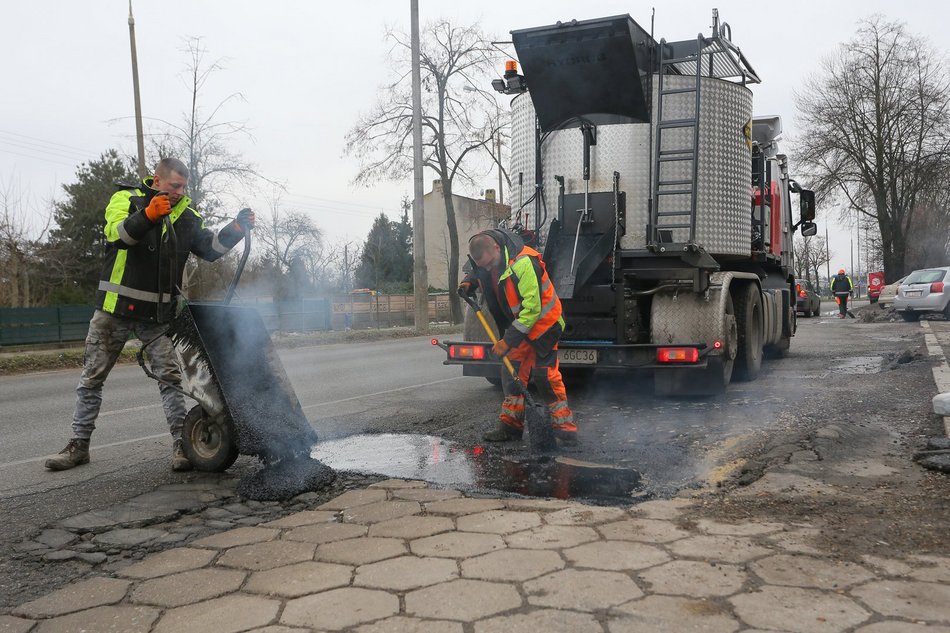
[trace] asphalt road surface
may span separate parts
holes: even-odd
[[[674,399],[653,397],[650,379],[626,374],[597,375],[586,387],[572,388],[568,394],[579,421],[581,446],[568,452],[575,459],[635,469],[641,476],[644,493],[666,495],[683,488],[703,485],[728,475],[738,456],[761,450],[801,424],[818,420],[842,396],[850,399],[848,411],[857,418],[878,413],[880,398],[861,398],[863,392],[881,393],[902,385],[899,398],[886,398],[888,406],[925,410],[934,391],[926,367],[914,363],[887,371],[888,360],[923,341],[919,324],[845,322],[825,315],[801,320],[789,357],[765,362],[758,381],[732,384],[724,395],[710,398]],[[78,371],[57,371],[0,378],[0,512],[5,518],[0,528],[0,542],[7,544],[62,517],[123,500],[169,482],[207,476],[199,473],[177,474],[169,471],[170,444],[155,385],[136,365],[117,366],[106,385],[102,413],[92,443],[92,464],[60,473],[45,472],[42,460],[61,449],[71,434],[69,426]],[[442,353],[424,337],[373,343],[331,345],[280,351],[280,357],[306,414],[323,440],[368,433],[434,435],[470,448],[493,423],[502,394],[483,379],[462,377],[460,368],[441,365]],[[503,456],[525,451],[521,444],[490,449]],[[244,457],[232,469],[239,473],[255,467]]]

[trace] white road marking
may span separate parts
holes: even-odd
[[[937,359],[941,363],[932,368],[935,384],[939,393],[943,393],[950,392],[950,367],[935,334],[933,332],[929,321],[921,321],[921,326],[925,331],[925,343],[929,354]],[[950,416],[944,416],[943,420],[946,437],[950,437]]]

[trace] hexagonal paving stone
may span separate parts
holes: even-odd
[[[532,512],[523,512],[500,510],[490,511],[462,516],[457,519],[458,531],[479,532],[499,534],[507,534],[539,526],[542,522],[539,514]]]
[[[945,584],[910,581],[884,580],[884,581],[872,582],[852,590],[851,593],[882,615],[900,617],[915,620],[927,620],[944,623],[950,623],[950,585]]]
[[[429,618],[456,620],[469,622],[522,606],[522,600],[516,589],[512,585],[473,580],[462,579],[440,584],[410,592],[405,597],[405,609],[408,614]]]
[[[208,601],[169,610],[163,615],[153,633],[206,633],[210,631],[217,633],[235,633],[268,624],[276,617],[280,605],[279,601],[237,593]]]
[[[950,633],[950,627],[929,625],[898,621],[886,621],[876,623],[856,629],[854,633]]]
[[[448,531],[454,528],[452,520],[446,517],[436,516],[408,516],[386,521],[370,526],[369,537],[387,537],[409,539],[421,538]]]
[[[148,633],[161,612],[157,609],[146,607],[145,606],[103,606],[44,621],[39,624],[31,633],[70,633],[79,632],[112,633]]]
[[[560,499],[524,498],[505,499],[505,508],[512,510],[523,510],[539,511],[543,512],[563,509],[571,506],[574,502]]]
[[[222,549],[274,540],[279,534],[279,529],[255,527],[242,527],[192,541],[191,546]]]
[[[766,537],[776,548],[796,553],[815,555],[822,555],[822,550],[814,545],[821,535],[821,531],[815,528],[798,528],[783,532],[779,532]]]
[[[546,523],[553,525],[578,526],[589,526],[618,520],[628,515],[622,508],[610,507],[590,506],[575,504],[570,507],[550,513],[545,515],[544,519]]]
[[[626,574],[604,571],[586,571],[567,569],[526,582],[523,586],[530,604],[565,609],[571,609],[583,611],[593,611],[617,606],[643,595],[638,586]]]
[[[864,622],[871,614],[846,596],[818,590],[789,587],[766,586],[758,591],[739,594],[728,599],[734,606],[736,614],[748,625],[768,629],[776,629],[801,633],[837,633]]]
[[[424,620],[400,616],[396,616],[377,622],[361,626],[355,629],[355,633],[463,633],[463,623],[440,620]]]
[[[119,575],[131,578],[147,579],[199,568],[209,564],[218,553],[213,550],[186,548],[176,548],[148,556],[141,561],[121,569],[115,572]]]
[[[292,600],[288,602],[281,616],[281,623],[308,627],[315,629],[324,629],[337,630],[388,617],[397,614],[400,609],[398,596],[382,591],[348,587],[333,590]]]
[[[684,512],[695,505],[695,502],[691,500],[678,498],[654,500],[644,502],[630,508],[630,514],[637,518],[644,518],[666,520],[674,520],[680,518]]]
[[[657,547],[641,543],[625,541],[599,541],[564,550],[564,556],[576,566],[606,570],[640,570],[669,561],[671,556]]]
[[[348,491],[329,501],[317,507],[317,510],[341,510],[362,505],[383,501],[387,500],[387,493],[385,489],[375,488],[366,488]]]
[[[482,499],[460,498],[428,503],[425,504],[426,510],[429,514],[443,514],[457,516],[472,514],[482,512],[504,508],[505,504],[502,500],[494,499]]]
[[[269,528],[291,528],[315,524],[331,522],[335,520],[337,516],[337,512],[333,511],[301,511],[273,521],[259,524],[258,527]]]
[[[548,525],[543,525],[539,527],[508,535],[505,538],[510,547],[525,549],[557,549],[568,548],[599,539],[599,534],[592,527]]]
[[[750,566],[751,570],[768,584],[818,588],[825,589],[838,589],[863,582],[875,576],[859,565],[848,562],[839,562],[797,555],[776,555],[753,562]]]
[[[420,513],[422,508],[418,502],[412,501],[384,501],[344,509],[342,516],[343,520],[348,523],[371,524]]]
[[[612,611],[608,623],[608,628],[611,633],[666,633],[675,631],[677,633],[731,633],[740,629],[740,623],[731,617],[727,609],[716,603],[679,597],[659,596],[649,596],[643,599],[627,603]]]
[[[395,539],[362,537],[360,538],[323,544],[318,547],[315,556],[316,560],[355,565],[366,564],[402,555],[407,552],[407,548],[403,541]]]
[[[458,577],[458,567],[455,561],[445,558],[427,558],[411,556],[400,557],[361,566],[357,568],[353,584],[366,587],[404,591],[418,588],[450,580]]]
[[[4,615],[0,615],[0,632],[5,633],[26,633],[35,626],[35,621]]]
[[[221,569],[197,569],[146,581],[138,585],[134,590],[130,599],[134,602],[165,607],[177,607],[220,596],[238,590],[244,582],[246,575],[244,571]]]
[[[247,633],[311,633],[310,629],[282,626],[278,625],[277,625],[254,629],[246,632]]]
[[[549,633],[602,633],[602,627],[592,615],[561,610],[547,609],[538,609],[526,614],[519,614],[504,616],[498,616],[476,622],[474,626],[475,633],[536,633],[540,632]]]
[[[418,556],[432,556],[452,558],[465,558],[505,548],[505,543],[501,536],[492,534],[457,532],[450,532],[411,541],[410,546],[411,551]]]
[[[352,524],[326,523],[295,528],[284,534],[283,539],[288,540],[319,544],[355,538],[366,535],[369,527],[362,525]]]
[[[681,560],[672,562],[641,572],[638,578],[648,582],[652,593],[689,596],[695,598],[732,595],[740,590],[747,579],[747,575],[740,567],[727,564],[711,564],[707,562]]]
[[[719,522],[708,519],[700,519],[697,523],[697,528],[702,532],[714,535],[741,536],[748,536],[770,534],[781,531],[784,526],[779,523],[758,522],[740,523],[736,524]]]
[[[130,581],[101,577],[97,577],[71,583],[60,589],[37,599],[21,605],[12,610],[12,614],[32,618],[52,617],[99,606],[117,603],[125,596],[130,585]]]
[[[666,543],[689,536],[689,532],[676,527],[672,522],[652,519],[631,519],[598,526],[598,530],[605,538],[613,540],[627,540],[656,543]]]
[[[388,490],[421,489],[426,488],[428,484],[424,481],[417,480],[397,479],[390,479],[375,483],[370,485],[369,488],[382,488]]]
[[[915,579],[927,582],[950,583],[950,558],[937,556],[913,556],[912,559],[916,565],[922,565],[924,566],[914,568],[909,574]]]
[[[445,490],[424,488],[426,489],[411,489],[397,490],[392,492],[392,497],[396,499],[410,500],[425,503],[448,500],[461,497],[461,492],[454,490]]]
[[[264,570],[313,559],[315,548],[313,544],[289,541],[273,541],[237,547],[227,550],[217,561],[217,565],[253,570]]]
[[[243,590],[247,592],[293,598],[319,592],[349,584],[352,577],[353,570],[350,566],[308,561],[300,563],[253,573],[248,580]]]
[[[769,554],[771,550],[754,544],[749,540],[741,537],[719,536],[697,536],[671,543],[668,547],[677,555],[685,557],[736,563],[745,562]]]
[[[469,578],[476,578],[486,580],[511,581],[524,581],[563,568],[565,563],[557,552],[546,550],[531,550],[505,549],[462,561],[461,566],[463,576]]]

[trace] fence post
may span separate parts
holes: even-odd
[[[57,306],[57,316],[58,336],[57,336],[59,344],[63,343],[63,329],[62,314],[62,310],[61,306]]]

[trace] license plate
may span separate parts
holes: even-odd
[[[905,296],[919,296],[923,293],[922,292],[921,290],[908,290],[904,292]]]
[[[558,354],[559,362],[565,364],[597,364],[597,350],[591,349],[559,349]]]

